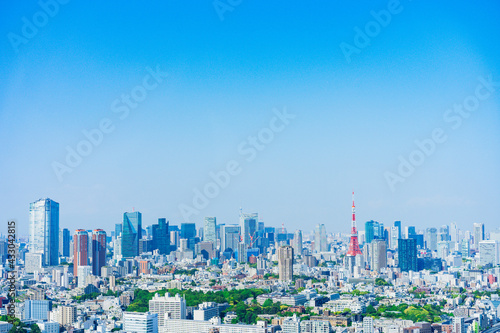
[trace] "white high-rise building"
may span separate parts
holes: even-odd
[[[149,301],[149,311],[154,314],[158,314],[158,326],[163,327],[166,319],[186,319],[186,302],[184,298],[178,294],[173,297],[171,297],[169,293],[167,293],[162,297],[157,294]]]
[[[158,333],[158,315],[155,313],[145,312],[147,313],[128,312],[124,312],[123,315],[124,328],[123,330],[128,333]]]
[[[375,239],[368,245],[370,256],[370,267],[372,271],[380,272],[381,269],[387,267],[387,248],[385,240],[381,239]]]
[[[206,241],[211,242],[214,244],[214,248],[215,248],[217,244],[216,229],[216,218],[214,217],[205,217],[204,221],[203,234],[203,240]]]
[[[295,313],[292,317],[289,317],[284,319],[282,325],[281,323],[282,332],[285,333],[301,333],[300,320],[296,315]]]
[[[29,221],[29,244],[28,248],[30,253],[39,253],[43,254],[43,262],[44,266],[54,266],[59,264],[59,203],[56,202],[48,198],[44,198],[30,204]]]
[[[363,333],[373,333],[374,331],[374,327],[373,318],[368,316],[363,318]]]
[[[302,253],[303,246],[302,237],[302,231],[300,230],[296,230],[294,236],[293,242],[294,254],[297,255],[301,255]]]
[[[324,224],[318,224],[315,229],[314,239],[315,245],[314,247],[316,252],[325,252],[329,249],[328,248],[326,233],[326,229]]]
[[[453,333],[466,333],[465,330],[465,325],[464,318],[462,317],[457,317],[453,318]]]
[[[499,243],[494,240],[486,240],[479,242],[479,265],[484,266],[489,264],[495,266],[500,263],[499,256],[500,255],[499,250]]]
[[[87,286],[86,281],[87,276],[93,275],[92,274],[92,266],[87,266],[89,265],[85,266],[78,266],[77,270],[78,270],[77,274],[78,284],[78,288],[84,288]]]
[[[474,236],[473,234],[474,240],[474,247],[475,249],[479,249],[479,243],[484,240],[485,240],[485,233],[484,224],[482,223],[475,223],[473,224]]]
[[[398,245],[398,241],[400,232],[400,229],[396,226],[392,226],[390,229],[390,249],[395,250],[397,250]]]

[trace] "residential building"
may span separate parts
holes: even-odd
[[[293,279],[293,266],[294,252],[292,246],[283,246],[278,249],[278,260],[279,276],[279,280],[283,282],[291,282]]]
[[[182,296],[178,295],[171,297],[169,293],[166,293],[165,296],[159,296],[157,293],[149,302],[149,311],[154,314],[158,314],[158,325],[162,328],[164,325],[165,319],[171,320],[172,319],[186,319],[186,301]]]

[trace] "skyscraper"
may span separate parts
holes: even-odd
[[[82,229],[77,229],[73,237],[73,249],[74,247],[73,254],[74,258],[73,263],[73,275],[76,276],[78,275],[78,266],[87,266],[89,262],[88,249],[88,234],[86,230]]]
[[[390,249],[395,250],[396,250],[398,245],[398,241],[401,237],[400,236],[400,231],[398,227],[397,226],[393,226],[390,230],[390,239],[389,246],[390,244]]]
[[[294,236],[293,242],[294,252],[297,255],[301,255],[302,253],[303,244],[302,241],[302,231],[300,230],[296,230]]]
[[[253,239],[255,236],[257,230],[258,216],[256,212],[251,214],[240,214],[240,218],[241,238],[246,247],[252,247]]]
[[[326,233],[326,229],[324,224],[317,224],[315,230],[314,238],[315,246],[315,251],[318,252],[326,252],[328,247],[327,242]]]
[[[180,238],[186,239],[195,238],[196,236],[196,224],[194,223],[181,223]]]
[[[278,260],[279,276],[279,280],[284,282],[293,280],[293,262],[294,252],[292,246],[283,246],[278,249]]]
[[[169,222],[164,218],[158,218],[158,224],[153,225],[152,228],[153,245],[153,249],[158,250],[159,254],[166,254],[166,255],[170,254],[170,241]]]
[[[217,244],[216,231],[216,218],[214,217],[205,217],[204,222],[204,238],[203,236],[204,241],[212,242],[214,244],[214,248]]]
[[[428,228],[426,229],[425,238],[426,248],[432,251],[437,251],[437,229],[435,228]]]
[[[498,241],[492,240],[484,240],[479,243],[479,265],[484,266],[488,265],[495,266],[500,263],[499,252],[499,245]]]
[[[462,256],[463,258],[467,258],[470,257],[470,245],[469,240],[465,239],[463,239],[461,243],[461,250]]]
[[[106,258],[106,232],[101,229],[97,229],[93,231],[92,240],[92,274],[96,276],[101,276],[101,267],[105,266]]]
[[[59,263],[58,256],[59,258],[59,203],[47,198],[41,199],[30,204],[30,212],[29,219],[30,223],[29,230],[29,251],[32,253],[38,253],[43,254],[43,263],[45,266],[58,265]]]
[[[64,257],[69,257],[70,255],[70,231],[65,228],[60,231],[59,246],[60,255]]]
[[[451,223],[450,226],[450,233],[451,241],[457,243],[459,242],[459,230],[456,223]]]
[[[387,247],[385,241],[381,239],[375,239],[369,244],[370,262],[370,267],[372,271],[380,272],[381,269],[387,267]]]
[[[374,230],[374,225],[376,222],[372,220],[365,222],[365,242],[367,243],[371,243],[374,238],[375,233]]]
[[[133,212],[129,213],[125,212],[123,217],[122,232],[122,240],[121,253],[123,258],[132,258],[139,255],[139,241],[142,237],[142,214],[139,212]]]
[[[401,221],[395,221],[394,223],[394,227],[398,228],[398,239],[401,238],[402,238],[402,230]]]
[[[450,252],[450,245],[448,241],[439,241],[437,245],[437,257],[442,259],[446,259]]]
[[[399,239],[398,248],[398,252],[399,268],[403,271],[417,271],[417,254],[416,239]]]
[[[473,224],[474,234],[474,245],[475,249],[479,249],[479,243],[485,239],[485,233],[484,224],[482,223],[475,223]]]
[[[121,235],[122,231],[122,227],[123,227],[122,223],[117,223],[119,224],[115,224],[115,237],[117,237]]]
[[[221,251],[224,252],[230,249],[234,252],[237,251],[239,242],[240,242],[240,227],[237,225],[224,225],[223,227],[222,225],[221,236]]]

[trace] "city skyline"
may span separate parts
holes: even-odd
[[[150,221],[143,224],[146,226],[152,226],[159,220],[167,221],[171,225],[181,226],[181,224],[190,224],[194,223],[196,225],[196,229],[201,228],[203,229],[207,219],[220,219],[216,216],[205,216],[198,222],[171,221],[168,217],[148,217],[147,221]],[[399,222],[399,235],[401,235],[401,219],[397,219],[390,221],[375,220],[370,218],[365,221],[358,222],[357,229],[363,232],[365,223],[379,223],[388,227],[390,232],[392,223]],[[310,234],[314,236],[315,230],[314,231],[315,226],[311,226],[310,230],[302,228],[292,228],[285,222],[275,224],[271,224],[261,218],[260,217],[257,222],[263,222],[267,225],[277,228],[282,225],[289,228],[288,231],[292,232],[296,230],[301,230],[306,234]],[[69,229],[72,235],[76,229],[83,228],[86,230],[103,229],[109,231],[114,231],[117,224],[121,225],[121,223],[115,223],[108,227],[92,227],[80,225],[74,230],[59,222],[59,228],[61,232],[65,229]],[[241,214],[241,206],[240,208],[237,217],[230,221],[217,222],[217,224],[230,226],[234,225],[241,226],[241,216],[258,216],[258,213],[249,213]],[[475,221],[468,226],[467,225],[456,229],[465,230],[469,228],[474,231],[477,225],[482,225],[484,235],[485,229],[490,230],[499,230],[500,227],[494,225],[489,228],[489,223]],[[339,233],[346,234],[351,234],[351,226],[344,225],[343,229],[327,230],[327,234]],[[423,226],[419,223],[410,223],[403,220],[403,225],[415,227],[415,225],[418,225],[417,231],[427,232],[427,229],[434,227],[432,226]],[[142,221],[142,211],[137,210],[133,207],[131,214],[140,214],[140,218]],[[452,221],[447,223],[443,223],[439,226],[444,226],[455,225],[461,227],[454,222]],[[20,237],[27,237],[28,229],[24,235],[20,229]],[[52,200],[47,197],[36,201],[45,200]],[[125,212],[120,213],[123,219],[124,214],[130,214]],[[369,235],[370,239],[372,239],[373,235]],[[352,218],[352,211],[349,217]],[[59,210],[59,202],[57,202],[58,208]],[[324,227],[328,227],[327,223]],[[357,212],[356,215],[360,215]],[[4,234],[1,231],[0,234]]]
[[[190,221],[199,224],[205,216],[217,216],[218,221],[234,223],[239,207],[256,212],[268,223],[296,228],[308,220],[341,229],[349,220],[346,204],[351,189],[357,191],[358,220],[401,221],[426,226],[455,222],[462,228],[479,221],[492,226],[497,220],[500,197],[500,124],[498,91],[500,47],[498,4],[398,2],[387,25],[378,23],[390,4],[386,1],[361,1],[357,3],[299,3],[284,9],[277,4],[243,3],[221,16],[212,4],[158,3],[100,4],[99,14],[82,3],[61,4],[56,15],[21,44],[12,41],[13,35],[23,37],[25,22],[44,9],[37,3],[1,3],[4,19],[0,21],[0,63],[0,140],[4,143],[0,163],[0,220],[16,219],[20,233],[27,233],[26,203],[41,197],[57,198],[63,207],[60,218],[62,226],[77,225],[108,228],[120,221],[119,212],[141,209],[149,223],[164,215],[176,222]],[[375,25],[381,30],[365,41],[359,31]],[[196,201],[198,192],[204,193],[207,187],[211,197]],[[440,19],[420,20],[431,13]],[[355,48],[352,54],[346,51],[347,44]]]

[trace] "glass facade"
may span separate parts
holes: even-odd
[[[70,253],[70,231],[65,228],[60,231],[59,247],[60,255],[65,257],[69,257]]]
[[[139,255],[139,241],[142,237],[142,214],[139,212],[133,212],[129,213],[124,213],[122,228],[122,243],[121,252],[123,258],[132,258]]]
[[[29,230],[29,251],[32,253],[39,253],[43,254],[43,262],[44,266],[59,265],[59,205],[60,204],[46,197],[45,199],[41,199],[30,204],[30,212],[29,219],[30,223]]]
[[[170,241],[169,222],[164,218],[158,218],[158,224],[152,226],[153,248],[154,249],[159,251],[159,254],[170,254]]]
[[[398,252],[399,268],[403,271],[418,271],[417,262],[417,248],[415,239],[399,239],[398,246]]]
[[[258,220],[258,216],[257,212],[252,214],[241,214],[240,219],[241,235],[243,243],[248,247],[253,247],[253,238],[255,238],[255,234],[257,230]]]

